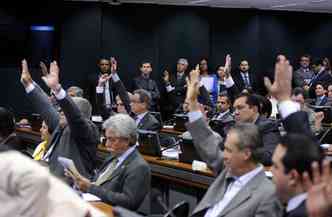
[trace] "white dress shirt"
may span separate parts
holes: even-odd
[[[259,173],[264,169],[261,165],[259,166],[253,170],[235,179],[235,181],[228,186],[226,191],[224,194],[223,198],[213,206],[209,208],[204,217],[215,217],[219,215],[224,209],[240,191],[245,185]]]
[[[306,200],[307,196],[307,193],[303,193],[298,195],[297,195],[292,198],[288,201],[288,204],[286,210],[287,213],[292,211],[300,206],[303,201]]]

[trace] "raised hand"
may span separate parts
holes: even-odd
[[[26,87],[30,84],[32,84],[33,80],[32,81],[31,75],[29,71],[27,61],[24,59],[21,64],[22,65],[21,78],[21,80],[20,78],[22,84]]]
[[[46,64],[44,62],[40,61],[40,67],[43,75],[48,74],[48,70]]]
[[[98,82],[98,86],[102,87],[103,86],[104,86],[107,81],[111,78],[111,75],[106,74],[102,74],[99,78]]]
[[[279,102],[287,100],[290,100],[291,92],[291,88],[292,74],[293,70],[291,65],[289,63],[285,56],[280,55],[279,59],[275,66],[275,74],[274,83],[272,84],[269,78],[265,77],[264,78],[264,83],[271,96],[275,97]]]
[[[170,73],[166,70],[165,69],[163,76],[163,78],[165,82],[169,82],[170,78]]]
[[[199,94],[199,90],[200,74],[199,65],[197,65],[195,69],[190,72],[190,75],[188,79],[187,77],[187,92],[186,101],[190,102],[191,103],[197,103],[197,99]]]
[[[320,173],[318,162],[314,162],[312,166],[312,172],[313,176],[312,181],[309,177],[308,173],[306,171],[303,175],[303,180],[308,194],[306,204],[307,211],[310,217],[326,217],[330,216],[332,209],[332,176],[330,168],[330,161],[324,160],[323,164],[322,173]]]
[[[54,91],[56,91],[61,87],[59,83],[59,68],[56,61],[53,61],[50,65],[49,73],[44,74],[42,77],[43,80],[48,87]]]
[[[228,79],[226,78],[230,77],[231,67],[231,57],[228,53],[226,56],[225,65],[225,78]]]
[[[111,73],[116,73],[117,71],[117,62],[115,58],[113,57],[110,58],[111,68]]]

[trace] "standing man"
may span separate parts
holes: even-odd
[[[142,89],[143,89],[149,92],[151,96],[152,100],[151,101],[151,106],[150,110],[152,111],[156,111],[157,109],[157,104],[160,97],[160,94],[156,81],[151,78],[150,76],[152,72],[152,66],[151,62],[147,61],[143,61],[140,67],[141,75],[137,77],[134,79],[133,90]]]
[[[259,81],[257,77],[254,73],[250,71],[250,66],[247,60],[242,60],[240,63],[239,67],[239,71],[233,74],[233,78],[236,85],[240,92],[244,91],[242,90],[246,90],[249,92],[260,93]]]
[[[302,88],[307,85],[309,85],[310,82],[314,74],[314,72],[310,69],[311,59],[310,55],[303,55],[300,60],[300,68],[294,72],[293,77],[293,86],[296,87],[302,87]]]

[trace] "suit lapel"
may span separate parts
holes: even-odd
[[[260,184],[263,178],[264,179],[265,178],[265,174],[264,171],[261,171],[240,190],[236,195],[225,208],[221,213],[219,216],[224,216],[231,211],[235,209],[250,198],[252,194],[252,191],[256,189]]]
[[[134,159],[137,154],[136,152],[137,150],[135,149],[122,163],[119,167],[117,167],[109,178],[102,183],[101,184],[101,185],[105,183],[106,182],[110,181],[114,178],[121,174],[123,170],[125,170],[129,163]]]
[[[147,120],[149,117],[148,118],[149,113],[148,111],[140,121],[138,124],[137,128],[142,129],[142,126],[144,126],[144,124]]]

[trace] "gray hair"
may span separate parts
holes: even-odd
[[[128,115],[126,114],[116,114],[107,119],[103,124],[103,128],[106,130],[111,129],[114,134],[119,137],[128,139],[129,141],[129,145],[132,146],[136,144],[137,138],[137,129],[135,121]]]
[[[92,107],[90,103],[87,99],[80,97],[71,97],[71,98],[74,102],[82,114],[85,118],[90,119],[91,117],[92,111]]]
[[[74,92],[76,98],[77,97],[83,97],[84,92],[83,89],[79,88],[81,87],[74,86],[72,86],[68,88],[67,91],[67,92],[72,91]]]
[[[139,97],[139,99],[141,103],[145,103],[147,106],[147,108],[149,108],[151,104],[151,100],[152,98],[150,92],[144,89],[138,89],[134,91],[133,94],[137,94]]]
[[[231,128],[231,131],[235,132],[238,138],[239,142],[236,146],[241,150],[248,148],[251,152],[251,157],[252,161],[257,162],[261,161],[261,160],[263,153],[263,144],[262,140],[261,135],[258,128],[255,124],[249,123],[239,123],[237,124]]]

